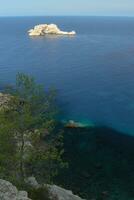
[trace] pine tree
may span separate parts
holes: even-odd
[[[58,147],[62,145],[61,134],[56,131],[56,121],[55,119],[57,111],[56,104],[55,91],[50,90],[46,92],[43,87],[36,84],[35,80],[31,77],[24,74],[19,73],[16,78],[16,85],[5,91],[10,95],[10,96],[6,106],[0,109],[0,177],[14,178],[19,181],[23,182],[26,177],[32,175],[36,177],[41,180],[45,180],[51,183],[53,176],[57,175],[59,167],[64,167],[64,163],[61,158],[63,150]]]

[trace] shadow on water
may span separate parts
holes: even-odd
[[[95,200],[134,200],[134,137],[125,135],[110,128],[106,127],[94,127],[90,128],[65,128],[64,135],[64,149],[65,147],[64,159],[69,163],[69,167],[60,174],[58,178],[58,183],[67,188],[73,190],[77,194],[81,195],[83,198]]]

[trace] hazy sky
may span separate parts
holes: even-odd
[[[130,16],[134,16],[134,0],[0,0],[0,16],[14,16],[23,15],[21,16],[30,15],[116,15],[114,16],[121,15]]]

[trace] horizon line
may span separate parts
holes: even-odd
[[[0,15],[0,17],[134,17],[134,15]]]

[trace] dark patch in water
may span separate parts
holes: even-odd
[[[126,135],[124,135],[120,132],[118,132],[113,129],[105,127],[94,127],[92,128],[65,128],[64,139],[64,146],[65,150],[64,157],[69,163],[69,168],[65,170],[59,175],[58,179],[58,183],[63,185],[63,186],[72,190],[76,193],[87,199],[106,200],[134,200],[134,137]]]

